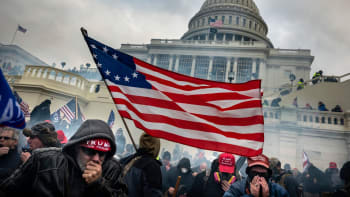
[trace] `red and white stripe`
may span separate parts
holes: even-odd
[[[305,171],[308,167],[310,162],[308,157],[306,153],[304,151],[303,153],[303,171]]]
[[[20,106],[20,107],[23,112],[25,116],[26,117],[30,117],[30,114],[29,110],[30,112],[29,105],[23,101],[19,104]]]
[[[121,116],[132,119],[137,127],[154,136],[180,143],[200,148],[225,152],[246,156],[254,156],[262,153],[264,138],[263,118],[261,100],[260,81],[256,80],[241,84],[232,84],[203,80],[182,75],[158,68],[135,58],[136,70],[146,76],[147,81],[152,85],[152,89],[146,89],[120,85],[115,84],[107,79],[106,82],[119,111]]]
[[[61,112],[62,112],[69,122],[75,118],[75,116],[74,111],[73,113],[67,105],[64,105],[64,106],[60,108]]]

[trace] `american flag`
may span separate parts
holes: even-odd
[[[303,151],[303,171],[304,171],[309,167],[310,163],[309,158],[306,153],[307,152]]]
[[[114,124],[115,120],[115,115],[113,111],[114,110],[111,110],[108,120],[108,122],[107,122],[110,128],[112,128]]]
[[[209,25],[212,27],[222,27],[223,23],[221,20],[214,19],[210,18],[209,21]]]
[[[261,80],[256,80],[241,84],[230,84],[199,79],[168,71],[154,66],[105,45],[83,34],[96,64],[111,93],[113,99],[121,116],[132,120],[136,126],[153,136],[199,148],[224,152],[247,156],[254,156],[262,153],[264,138],[263,120],[260,89]]]
[[[16,99],[20,106],[20,107],[23,112],[25,116],[26,117],[30,117],[30,112],[29,105],[25,102],[24,101],[18,94],[15,90],[14,93],[14,95]]]
[[[26,33],[27,29],[26,29],[20,25],[19,24],[17,30],[23,33]]]
[[[76,103],[75,99],[73,99],[69,101],[69,102],[59,109],[64,115],[64,119],[66,119],[69,124],[70,124],[73,119],[76,119]],[[82,113],[80,109],[79,103],[78,105],[78,119],[82,119],[80,120],[85,121],[85,117]]]

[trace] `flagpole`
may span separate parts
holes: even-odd
[[[75,111],[76,115],[75,116],[77,121],[78,119],[78,107],[77,96],[75,96],[75,101],[76,107],[75,105],[76,110]]]
[[[10,45],[12,45],[14,40],[16,36],[17,30],[18,32],[18,27],[17,27],[12,39],[10,43]]]
[[[138,150],[137,148],[134,140],[129,129],[128,125],[127,125],[123,116],[121,116],[123,123],[127,131],[133,145],[136,151],[137,150]],[[89,36],[88,35],[87,30],[82,27],[80,28],[82,29],[80,29],[84,38],[84,39],[86,42],[85,38],[86,39],[85,37]],[[111,91],[108,91],[111,97],[112,99],[113,97]],[[106,87],[108,88],[108,86],[105,80],[102,81],[104,82]],[[89,47],[88,47],[91,53],[92,55],[92,52]],[[118,109],[117,110],[119,113]],[[95,62],[95,59],[94,60]],[[95,63],[96,65],[96,62]]]

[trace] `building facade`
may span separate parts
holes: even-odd
[[[272,92],[276,90],[283,84],[290,83],[289,75],[294,74],[298,78],[308,79],[310,74],[311,66],[314,58],[311,54],[310,50],[300,49],[275,49],[267,36],[268,28],[253,0],[206,0],[198,12],[190,20],[188,24],[188,30],[179,40],[157,39],[151,39],[150,44],[122,44],[121,50],[159,67],[183,74],[199,78],[224,82],[229,82],[240,83],[255,79],[262,79],[262,87],[266,93]]]

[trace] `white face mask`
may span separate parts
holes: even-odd
[[[186,174],[188,171],[188,169],[186,168],[181,168],[181,172],[184,174]]]

